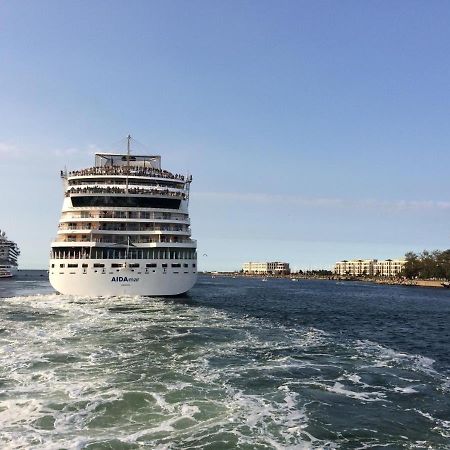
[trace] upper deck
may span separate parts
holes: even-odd
[[[184,175],[174,174],[166,170],[161,169],[161,156],[130,156],[121,154],[103,153],[95,153],[95,166],[84,169],[69,171],[61,171],[61,176],[70,180],[87,177],[98,176],[138,177],[149,177],[164,180],[173,180],[179,183],[188,183],[192,181],[192,177],[185,177]]]
[[[173,180],[179,183],[190,183],[193,177],[186,177],[180,174],[174,174],[166,170],[161,169],[161,157],[158,155],[137,155],[106,153],[95,153],[95,166],[84,169],[69,171],[61,171],[61,176],[70,180],[74,180],[81,178],[96,176],[129,177],[147,177],[164,180]]]
[[[101,168],[112,167],[128,167],[136,169],[138,168],[147,169],[154,169],[161,172],[161,155],[139,155],[108,153],[95,153],[95,167]]]
[[[0,247],[5,248],[10,248],[14,253],[19,254],[20,254],[20,252],[18,246],[15,242],[8,239],[5,232],[0,230]]]

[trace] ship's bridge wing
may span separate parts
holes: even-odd
[[[133,154],[128,156],[127,154],[103,153],[95,153],[95,167],[111,167],[128,166],[128,164],[132,167],[151,168],[161,170],[161,156],[157,155],[137,155]]]

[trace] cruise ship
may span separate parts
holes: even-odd
[[[127,153],[95,153],[95,166],[80,170],[61,172],[65,195],[56,239],[52,242],[49,266],[49,279],[55,290],[62,294],[88,296],[173,296],[185,293],[195,285],[197,277],[197,262],[196,241],[191,239],[190,220],[188,210],[190,185],[193,177],[174,174],[162,169],[160,156],[131,154],[131,136],[127,137]]]
[[[0,278],[10,278],[16,275],[18,264],[17,260],[20,253],[20,251],[16,243],[8,239],[5,232],[0,230]]]

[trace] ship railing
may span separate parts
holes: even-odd
[[[186,239],[167,239],[145,238],[141,238],[139,239],[133,239],[130,245],[138,244],[159,243],[175,244],[192,243],[192,240]],[[128,245],[127,240],[111,240],[99,238],[93,238],[92,242],[108,244],[117,245]]]
[[[72,187],[66,191],[65,196],[68,197],[73,194],[123,194],[121,195],[130,194],[140,194],[156,196],[168,197],[175,197],[183,199],[187,199],[187,194],[184,192],[173,192],[166,189],[149,189],[131,188],[126,191],[126,189],[116,187],[102,188],[76,188]]]
[[[98,179],[81,178],[77,179],[69,179],[69,187],[85,186],[89,187],[90,186],[110,186],[119,187],[126,186],[126,180],[121,178],[117,179],[113,178]],[[133,179],[129,179],[128,186],[136,186],[166,188],[181,190],[185,190],[186,188],[184,182],[173,180],[149,180],[135,179],[131,178]]]
[[[177,221],[181,221],[190,222],[188,217],[183,218],[175,217],[165,217],[158,215],[149,214],[141,212],[140,216],[136,214],[131,215],[127,216],[127,213],[120,213],[116,212],[115,214],[101,213],[103,214],[95,214],[69,215],[65,215],[61,218],[65,220],[68,219],[125,219],[148,220],[160,220]]]
[[[132,246],[135,244],[162,243],[171,244],[182,244],[187,243],[191,244],[196,241],[189,239],[182,239],[182,237],[167,238],[164,236],[159,236],[160,240],[155,237],[141,238],[137,238],[133,235],[133,239],[128,243],[127,239],[119,240],[113,240],[106,238],[95,238],[87,237],[78,239],[65,237],[56,239],[55,242],[66,242],[71,243],[84,242],[99,243],[115,245],[128,245]]]
[[[87,233],[98,231],[106,231],[129,232],[189,232],[189,229],[184,229],[180,227],[152,227],[148,226],[121,228],[123,227],[100,226],[93,226],[89,228],[81,226],[74,226],[66,227],[60,224],[58,227],[60,232],[69,231],[83,231]]]
[[[111,249],[91,248],[93,249],[79,251],[77,250],[56,250],[50,251],[50,259],[54,259],[58,260],[65,259],[145,259],[188,259],[193,260],[197,259],[197,253],[195,249],[167,249],[162,248],[148,249],[128,249],[124,248],[120,249]]]
[[[190,182],[192,181],[192,176],[185,177],[184,175],[178,174],[174,174],[168,171],[151,168],[141,168],[121,166],[120,167],[108,166],[106,167],[95,167],[74,171],[61,171],[61,176],[66,177],[86,176],[97,175],[104,175],[139,176],[161,178]]]

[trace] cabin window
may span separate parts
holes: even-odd
[[[83,268],[87,268],[88,266],[88,264],[84,263],[82,265]]]
[[[163,263],[162,266],[163,268],[167,268],[167,264],[165,263]]]
[[[68,264],[68,268],[78,268],[78,264]]]
[[[134,264],[129,264],[129,267],[132,268],[138,268],[140,265],[137,263],[132,263]]]
[[[105,266],[104,264],[96,263],[92,266],[95,268],[104,268]]]
[[[151,264],[146,264],[147,269],[148,268],[152,268],[157,267],[157,264],[155,263],[149,263]]]
[[[60,268],[64,268],[65,266],[65,264],[60,264]]]
[[[180,268],[181,266],[181,264],[171,264],[171,267],[174,268]]]

